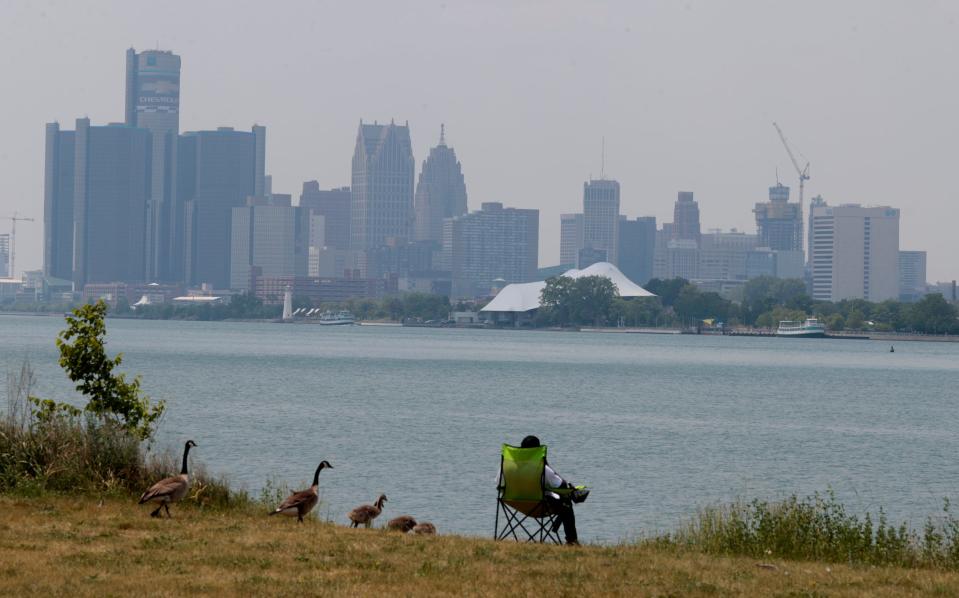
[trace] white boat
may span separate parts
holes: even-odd
[[[816,318],[807,318],[804,322],[794,321],[781,321],[775,335],[785,337],[821,338],[826,336],[826,330],[825,325]]]
[[[320,315],[319,322],[320,325],[351,325],[355,323],[355,317],[350,311],[339,311],[335,312],[327,311]]]

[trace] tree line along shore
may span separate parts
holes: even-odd
[[[730,300],[715,292],[703,291],[684,279],[652,279],[644,286],[656,297],[624,299],[617,296],[615,287],[609,279],[593,276],[574,280],[562,277],[549,279],[543,293],[543,305],[529,323],[533,328],[617,327],[677,329],[695,329],[705,322],[723,322],[726,327],[773,330],[782,320],[801,321],[811,316],[820,319],[830,332],[854,332],[875,335],[898,333],[920,336],[942,336],[959,335],[959,308],[937,293],[927,295],[915,303],[895,301],[872,302],[859,299],[834,302],[812,300],[802,280],[761,277],[750,280]],[[360,321],[425,322],[445,322],[453,311],[479,311],[489,299],[451,302],[447,296],[418,293],[404,293],[389,297],[318,303],[303,297],[293,296],[293,309],[348,310]],[[243,294],[232,297],[228,303],[213,305],[182,305],[165,304],[142,306],[134,309],[121,298],[111,310],[111,315],[118,317],[209,321],[226,320],[276,320],[282,316],[282,305],[266,304],[254,295]],[[11,304],[3,307],[10,312],[49,313],[62,314],[76,306],[68,304]]]

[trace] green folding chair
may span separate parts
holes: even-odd
[[[504,444],[502,450],[500,475],[497,488],[498,492],[496,519],[494,526],[494,539],[503,540],[511,537],[517,541],[563,544],[557,532],[558,515],[550,507],[544,494],[548,490],[561,495],[570,491],[548,488],[545,484],[546,446],[531,448],[520,448]]]

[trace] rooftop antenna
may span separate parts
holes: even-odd
[[[446,145],[445,140],[445,124],[441,123],[441,134],[439,144],[440,146],[444,146]]]
[[[601,161],[601,179],[605,180],[605,136],[602,137]]]

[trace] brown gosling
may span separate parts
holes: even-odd
[[[312,484],[308,489],[293,493],[282,502],[276,509],[269,514],[270,516],[279,514],[287,516],[296,516],[299,523],[302,523],[304,516],[308,515],[318,502],[318,479],[321,471],[325,468],[333,468],[328,462],[324,460],[318,466],[315,472]]]
[[[387,529],[394,531],[399,531],[403,533],[406,533],[413,529],[417,524],[416,520],[412,517],[408,515],[403,515],[390,520],[387,524]]]
[[[348,513],[348,517],[351,521],[351,528],[355,528],[362,524],[368,529],[374,520],[382,513],[383,505],[387,500],[386,494],[381,494],[373,505],[362,505],[354,509]]]
[[[166,478],[159,481],[146,490],[139,499],[138,504],[150,503],[158,503],[157,508],[151,512],[151,517],[160,517],[160,510],[164,508],[168,518],[172,518],[168,506],[172,502],[178,502],[187,494],[190,484],[188,472],[188,455],[191,448],[197,446],[193,440],[188,440],[185,444],[180,475]]]
[[[423,535],[436,535],[436,528],[432,523],[428,522],[423,522],[414,526],[412,530],[414,534]]]

